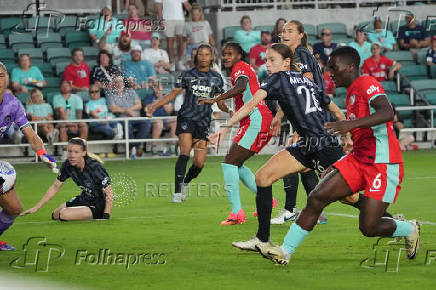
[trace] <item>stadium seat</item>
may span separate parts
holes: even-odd
[[[45,100],[51,105],[53,105],[53,99],[55,95],[60,94],[60,93],[59,89],[49,88],[44,88],[42,92]]]
[[[53,32],[55,27],[54,25],[54,21],[57,17],[45,16],[41,16],[37,17],[31,17],[26,19],[27,21],[25,22],[26,26],[29,30],[34,31],[38,34],[42,33]]]
[[[242,28],[240,27],[242,26],[228,26],[223,28],[223,43],[228,42],[233,40],[233,38],[234,32]]]
[[[434,80],[430,79],[424,79],[422,80],[415,80],[410,82],[410,86],[414,89],[414,98],[416,99],[420,99],[425,98],[425,94],[432,93],[436,93],[436,83]]]
[[[4,35],[0,34],[0,48],[7,48],[7,43],[5,38]]]
[[[51,64],[49,63],[44,62],[41,64],[37,65],[42,73],[44,77],[53,77],[54,75],[53,69]]]
[[[304,30],[307,33],[308,37],[309,38],[313,38],[311,39],[315,38],[316,40],[317,36],[316,27],[314,25],[310,24],[303,24]]]
[[[44,51],[42,52],[46,52],[47,48],[52,47],[52,48],[59,47],[57,48],[63,47],[62,41],[61,38],[61,34],[52,32],[48,34],[44,33],[42,34],[37,34],[37,47],[39,47]]]
[[[274,25],[259,25],[261,26],[257,26],[256,25],[255,30],[260,31],[267,31],[272,32],[274,28]]]
[[[88,67],[89,65],[89,67],[91,71],[93,67],[97,65],[97,60],[93,59],[95,60],[91,60],[87,61]]]
[[[86,46],[88,47],[82,47],[82,48],[84,52],[85,61],[94,60],[96,60],[97,56],[99,52],[99,49],[96,47],[90,46]]]
[[[71,61],[67,62],[65,62],[61,61],[63,62],[57,62],[55,66],[55,75],[58,77],[62,77],[62,75],[65,69],[65,67],[71,63]]]
[[[410,106],[410,99],[409,95],[405,94],[399,94],[389,93],[391,94],[387,94],[388,98],[393,105],[398,106]]]
[[[24,33],[22,34],[14,33],[9,35],[9,45],[16,53],[21,48],[34,48],[33,37],[31,33]]]
[[[24,30],[24,25],[23,18],[21,17],[3,17],[0,19],[0,23],[1,33],[3,36],[7,38],[16,27],[20,30]]]
[[[76,47],[88,46],[92,43],[90,41],[89,32],[88,31],[70,31],[65,33],[65,42],[66,46],[72,48],[73,46]]]
[[[395,82],[391,81],[382,81],[384,82],[380,82],[382,86],[386,93],[397,93],[397,86]]]
[[[436,105],[436,91],[432,92],[424,93],[424,96],[427,101],[432,105]],[[436,115],[435,116],[436,118]]]
[[[430,66],[430,74],[431,78],[435,79],[436,77],[436,67],[435,65],[431,65],[433,66]]]
[[[25,105],[27,100],[29,96],[28,93],[24,93],[22,94],[16,94],[16,97],[20,100],[23,105]]]
[[[11,74],[12,70],[16,67],[18,67],[18,64],[14,62],[4,62],[4,66],[5,65],[7,69],[9,74]]]
[[[426,57],[428,48],[420,48],[422,49],[418,50],[417,55],[417,63],[422,65],[426,65],[427,62]]]
[[[317,31],[319,36],[320,36],[322,31],[324,28],[328,28],[332,33],[333,38],[348,38],[348,36],[346,26],[344,23],[336,22],[333,22],[329,23],[324,23],[317,25]]]
[[[28,54],[32,60],[32,64],[33,63],[38,60],[42,62],[43,58],[43,53],[41,48],[22,48],[18,50],[18,55],[24,54]]]
[[[59,89],[61,81],[61,79],[57,77],[45,77],[46,84],[47,82],[46,88],[54,88]]]
[[[56,22],[56,30],[63,38],[67,32],[73,31],[77,31],[77,30],[79,27],[77,21],[77,16],[73,15],[66,15],[64,19],[62,21]]]
[[[396,61],[401,63],[402,65],[411,64],[416,64],[413,55],[410,51],[391,51],[385,53],[385,56]]]
[[[7,61],[11,62],[15,62],[15,55],[13,51],[11,49],[7,48],[0,48],[0,60],[3,62]]]
[[[347,100],[343,97],[334,97],[330,100],[332,101],[341,109],[345,109],[346,107],[345,100]]]
[[[424,65],[415,65],[411,64],[413,65],[403,65],[400,69],[397,78],[399,78],[401,88],[404,88],[409,86],[411,81],[416,80],[423,79],[427,79],[427,67]]]
[[[71,62],[71,54],[70,49],[66,48],[48,48],[46,54],[47,52],[47,60],[53,67],[58,62],[64,62],[68,61]]]

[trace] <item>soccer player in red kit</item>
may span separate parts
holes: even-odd
[[[416,221],[402,221],[382,217],[390,203],[394,203],[401,188],[400,184],[404,174],[401,150],[393,129],[393,110],[380,83],[371,76],[359,76],[359,68],[360,58],[358,53],[353,47],[342,47],[337,49],[332,53],[328,62],[328,66],[337,87],[347,87],[347,120],[324,124],[329,133],[343,135],[351,131],[353,143],[353,152],[333,164],[333,168],[310,194],[306,206],[288,232],[281,247],[266,243],[256,246],[261,254],[278,264],[288,264],[291,255],[312,230],[317,223],[317,219],[325,207],[332,203],[364,190],[364,198],[360,207],[359,228],[363,235],[370,237],[405,237],[407,254],[409,259],[415,258],[419,248],[420,240],[420,224]]]

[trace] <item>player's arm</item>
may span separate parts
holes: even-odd
[[[227,133],[228,128],[229,128],[234,124],[238,122],[251,113],[259,103],[267,97],[267,91],[263,90],[264,89],[259,89],[255,94],[253,97],[254,98],[242,107],[236,112],[233,115],[222,127],[220,131],[220,132],[214,134],[218,138],[218,142],[217,143],[221,144],[224,138],[224,137]],[[214,138],[210,137],[209,140],[213,145],[215,143]]]
[[[278,106],[277,112],[271,124],[271,134],[274,136],[278,136],[280,133],[281,125],[281,121],[284,115],[284,113],[280,106]]]
[[[392,68],[390,68],[388,77],[391,81],[394,77],[394,73],[400,69],[402,65],[398,62],[396,62],[393,66],[390,67]]]
[[[249,81],[250,80],[246,77],[239,77],[236,81],[235,85],[231,89],[217,97],[212,99],[198,98],[198,103],[201,104],[210,104],[231,98],[235,97],[236,95],[241,94],[244,92]]]
[[[345,115],[344,114],[340,108],[332,101],[331,101],[327,107],[328,110],[330,111],[337,121],[341,121],[346,119]]]
[[[218,100],[217,105],[221,111],[228,113],[230,116],[231,117],[233,116],[234,112],[233,110],[229,109],[225,102],[225,101],[221,100],[223,101],[219,101]]]
[[[148,117],[151,117],[154,111],[155,111],[160,107],[163,105],[164,105],[175,99],[183,90],[183,88],[180,88],[176,87],[168,94],[164,97],[156,101],[151,104],[147,105],[144,109],[144,110]]]
[[[32,150],[36,152],[39,158],[50,167],[51,167],[53,172],[56,173],[58,172],[56,161],[52,156],[48,155],[43,145],[43,143],[41,139],[35,132],[31,126],[22,129],[22,132],[31,146]]]
[[[378,96],[370,102],[370,107],[374,108],[375,112],[369,116],[361,118],[354,120],[346,120],[335,122],[326,123],[325,126],[330,134],[339,134],[343,135],[352,130],[356,128],[369,128],[374,126],[392,121],[394,117],[394,113],[392,107],[389,102],[385,94]]]
[[[113,198],[113,191],[111,185],[109,185],[103,189],[103,191],[105,194],[106,203],[105,204],[104,214],[103,218],[105,219],[109,219],[111,213]]]
[[[42,206],[53,198],[59,191],[63,184],[63,182],[62,182],[57,179],[56,179],[52,185],[49,188],[46,193],[42,198],[34,207],[27,210],[20,215],[22,216],[34,213],[38,211]]]

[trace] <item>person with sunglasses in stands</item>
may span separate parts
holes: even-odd
[[[328,58],[333,50],[336,49],[337,45],[336,43],[332,42],[332,35],[331,31],[327,28],[324,28],[321,33],[321,38],[322,42],[316,43],[313,46],[313,53],[315,57],[321,59],[322,62],[324,66],[328,64],[327,63]]]

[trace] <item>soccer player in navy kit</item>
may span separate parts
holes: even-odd
[[[285,115],[290,121],[293,127],[300,137],[299,141],[274,155],[255,175],[257,190],[256,202],[258,213],[259,228],[256,236],[249,241],[237,242],[231,244],[239,249],[256,251],[256,246],[260,244],[268,244],[269,238],[272,203],[272,184],[279,179],[289,174],[315,169],[320,173],[344,155],[338,140],[335,136],[328,134],[323,125],[328,119],[329,110],[336,112],[336,118],[341,120],[345,119],[342,113],[331,108],[332,104],[329,97],[311,79],[304,77],[300,71],[289,71],[291,67],[295,70],[295,65],[292,61],[292,53],[290,48],[283,44],[273,44],[267,51],[266,63],[267,69],[271,75],[255,94],[252,100],[246,104],[238,111],[233,116],[221,130],[221,135],[225,136],[228,128],[250,113],[257,103],[267,98],[278,100],[279,104]]]
[[[179,203],[185,200],[188,195],[189,182],[198,176],[202,169],[207,156],[208,146],[208,131],[210,126],[212,110],[211,105],[205,104],[200,106],[197,102],[198,98],[213,98],[215,95],[223,92],[224,83],[220,74],[212,69],[214,59],[213,48],[207,44],[201,44],[198,48],[194,61],[195,67],[183,73],[179,78],[175,88],[166,96],[145,108],[147,116],[151,116],[154,111],[161,106],[173,100],[181,93],[185,90],[185,95],[184,102],[178,113],[176,134],[179,140],[180,154],[175,166],[175,191],[173,195],[173,202]],[[189,160],[190,152],[194,148],[194,155],[192,165],[186,174],[186,167]],[[218,106],[224,109],[229,110],[223,102],[219,102]]]
[[[67,150],[67,158],[62,167],[56,180],[43,197],[34,207],[25,211],[22,215],[32,214],[36,212],[55,195],[57,194],[65,181],[70,177],[82,191],[81,194],[75,197],[54,210],[52,214],[52,219],[57,220],[66,221],[96,219],[109,219],[112,207],[113,192],[111,186],[111,180],[105,169],[102,165],[102,161],[96,156],[88,151],[88,147],[86,141],[77,137],[69,140]]]

